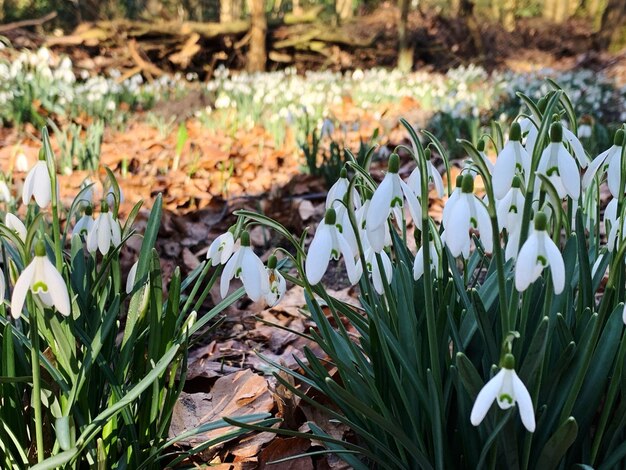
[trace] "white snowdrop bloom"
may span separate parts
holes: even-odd
[[[538,129],[532,119],[528,118],[523,118],[519,120],[522,133],[526,135],[524,143],[524,147],[528,154],[532,156],[537,140],[538,136]]]
[[[230,287],[230,283],[233,278],[241,280],[246,293],[251,300],[255,302],[261,299],[270,289],[268,273],[263,263],[250,246],[250,237],[248,231],[242,231],[240,238],[240,245],[226,264],[223,270],[220,282],[220,293],[223,299],[227,296]]]
[[[27,235],[27,229],[23,223],[18,217],[11,213],[7,213],[5,217],[5,224],[7,228],[17,234],[22,241],[25,242]]]
[[[581,124],[578,128],[578,137],[581,138],[591,138],[592,136],[592,127],[588,124]]]
[[[310,245],[305,264],[305,270],[307,278],[312,285],[319,283],[326,271],[331,258],[337,260],[341,254],[343,257],[349,280],[353,284],[357,283],[362,273],[360,262],[355,263],[355,254],[350,247],[348,242],[336,226],[336,212],[332,208],[327,210],[324,220],[319,224],[314,237]]]
[[[547,233],[547,216],[542,212],[536,212],[534,219],[534,231],[530,234],[519,252],[515,269],[515,285],[517,290],[521,292],[527,289],[541,274],[546,267],[549,267],[552,277],[552,282],[555,294],[559,294],[563,291],[565,284],[565,270],[563,258],[559,249]]]
[[[118,219],[117,221],[108,209],[108,205],[103,201],[101,213],[95,221],[87,235],[86,243],[87,249],[90,253],[95,253],[98,249],[102,255],[106,255],[111,247],[116,247],[120,245],[121,241],[121,230]]]
[[[441,253],[434,240],[429,240],[429,249],[431,268],[434,271],[436,279],[440,277]],[[423,277],[424,271],[423,246],[421,246],[417,252],[415,257],[413,269],[413,276],[416,281]]]
[[[512,181],[515,175],[522,175],[523,181],[527,181],[530,172],[531,158],[524,148],[521,143],[521,128],[519,123],[512,123],[509,139],[498,156],[493,171],[492,179],[494,194],[497,199],[503,199],[511,187]]]
[[[29,168],[27,156],[22,152],[20,152],[16,155],[15,162],[15,171],[22,173],[27,172]]]
[[[138,265],[138,259],[132,266],[129,271],[127,277],[126,285],[126,289],[125,290],[128,295],[132,292],[135,282]]]
[[[562,127],[563,133],[563,137],[569,144],[571,148],[573,153],[577,160],[581,168],[585,168],[589,165],[589,160],[587,156],[581,143],[576,135],[566,127]]]
[[[502,368],[493,378],[486,383],[477,396],[471,412],[470,420],[473,425],[477,426],[482,422],[493,403],[495,401],[501,409],[505,410],[517,405],[519,409],[520,416],[523,424],[529,432],[534,432],[536,427],[534,411],[531,397],[526,387],[518,376],[514,368],[514,357],[510,354],[506,354],[502,362]]]
[[[521,181],[519,177],[515,176],[512,183],[512,186],[504,197],[496,203],[497,216],[500,230],[507,229],[508,238],[505,253],[505,260],[515,259],[519,250],[519,239],[521,231],[521,225],[525,200],[524,195],[521,189]]]
[[[545,175],[554,186],[560,198],[564,198],[567,195],[576,201],[580,196],[580,188],[581,184],[580,173],[575,159],[566,149],[562,142],[562,127],[560,123],[552,123],[550,130],[550,137],[551,141],[541,155],[537,170],[537,172]],[[537,178],[536,192],[540,185],[540,180]]]
[[[430,151],[426,149],[427,164],[428,182],[433,184],[437,192],[439,198],[443,197],[445,193],[444,183],[442,177],[430,160]],[[407,181],[407,185],[414,193],[420,200],[422,196],[421,179],[421,173],[418,165],[411,173]]]
[[[286,291],[286,282],[283,276],[277,268],[277,259],[273,254],[268,258],[267,272],[269,283],[269,289],[265,295],[265,299],[267,306],[272,307],[276,306],[279,303]]]
[[[455,188],[450,195],[447,200],[444,206],[442,213],[442,222],[444,227],[448,227],[450,220],[450,215],[455,204],[462,192],[462,188],[463,174],[459,174],[456,179],[456,183]]]
[[[10,202],[12,199],[11,193],[7,183],[4,179],[0,179],[0,202]]]
[[[51,200],[51,179],[45,160],[39,160],[26,176],[22,190],[22,199],[24,204],[27,205],[32,197],[34,197],[35,201],[40,208],[44,208],[47,207]]]
[[[231,231],[227,231],[227,232],[217,237],[210,245],[206,255],[206,259],[211,261],[212,266],[216,266],[219,264],[225,264],[229,259],[233,253],[235,248],[235,240]]]
[[[328,192],[325,204],[325,209],[333,208],[337,211],[345,207],[342,202],[346,194],[347,194],[350,182],[347,177],[347,169],[342,168],[339,179],[331,186]],[[354,187],[351,195],[353,207],[357,209],[361,207],[361,201],[357,190]]]
[[[491,222],[488,212],[483,202],[473,194],[473,179],[470,174],[466,174],[463,178],[462,191],[455,202],[449,218],[449,224],[445,231],[445,243],[448,247],[453,257],[459,257],[462,253],[464,257],[469,256],[470,234],[470,229],[477,229],[480,233],[480,238],[485,250],[490,253],[493,249],[493,238]]]
[[[62,315],[67,316],[71,313],[70,301],[67,287],[63,278],[52,263],[47,259],[44,242],[39,240],[35,246],[35,256],[33,260],[21,273],[14,287],[11,302],[11,315],[16,319],[20,317],[23,306],[28,290],[37,296],[46,307],[50,307],[54,306]]]
[[[583,177],[582,185],[585,190],[590,186],[593,179],[597,172],[600,171],[601,177],[605,172],[607,175],[607,184],[613,197],[619,197],[619,192],[621,169],[621,158],[622,148],[624,141],[624,131],[620,128],[615,135],[613,145],[608,149],[600,154],[592,161]]]
[[[89,233],[93,228],[95,222],[92,213],[92,209],[89,204],[85,209],[83,216],[78,220],[74,227],[72,231],[72,237],[78,237],[82,236],[87,237]]]
[[[622,221],[622,217],[617,213],[618,205],[618,200],[614,198],[607,205],[604,212],[604,218],[605,230],[608,231],[606,248],[611,252],[618,247],[619,242],[625,232],[626,227],[626,223]]]
[[[377,252],[382,251],[385,245],[385,234],[384,225],[387,224],[388,218],[393,209],[403,207],[404,200],[406,199],[408,208],[411,215],[417,228],[421,230],[421,206],[415,194],[403,180],[398,176],[399,164],[399,156],[395,153],[390,156],[389,162],[388,171],[383,180],[374,193],[368,208],[366,218],[366,229],[368,240],[372,248]]]
[[[384,282],[378,261],[376,257],[376,252],[370,247],[366,247],[364,255],[367,270],[370,274],[375,291],[380,295],[384,295]],[[392,275],[393,273],[391,260],[384,250],[377,254],[380,254],[382,265],[386,281],[389,285],[392,280]]]

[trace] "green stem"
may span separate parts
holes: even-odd
[[[33,388],[33,395],[32,399],[35,417],[35,428],[37,455],[38,462],[42,462],[44,458],[43,422],[41,400],[41,391],[39,347],[39,336],[37,320],[37,309],[33,301],[30,293],[28,293],[28,308],[30,315],[29,319],[31,339],[31,356],[32,366]]]

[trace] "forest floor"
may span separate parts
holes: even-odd
[[[179,169],[171,170],[177,141],[175,129],[166,136],[147,122],[145,113],[134,114],[124,130],[106,129],[100,161],[117,173],[124,196],[122,217],[137,200],[145,200],[137,228],[141,233],[152,199],[162,192],[165,211],[158,242],[166,280],[177,264],[187,273],[203,261],[209,243],[235,221],[231,211],[242,208],[259,211],[278,220],[298,236],[308,227],[310,232],[323,216],[326,191],[323,179],[307,176],[295,136],[288,135],[283,146],[277,149],[271,136],[260,126],[231,133],[203,128],[196,119],[188,118],[199,99],[193,94],[178,101],[158,104],[154,112],[186,122],[189,137],[182,153]],[[308,421],[315,421],[333,437],[350,439],[349,430],[333,423],[317,409],[294,399],[269,374],[273,369],[258,355],[291,368],[298,368],[294,356],[302,358],[305,345],[321,356],[324,352],[300,334],[315,326],[302,313],[304,299],[302,289],[292,286],[278,307],[268,309],[244,299],[228,309],[221,323],[191,351],[187,384],[171,429],[176,433],[199,424],[198,418],[271,411],[284,419],[286,428],[305,431]],[[626,55],[592,51],[592,33],[583,22],[573,20],[557,28],[538,19],[521,20],[515,33],[505,33],[494,25],[480,23],[477,35],[466,23],[416,11],[411,17],[417,67],[438,70],[473,62],[487,67],[526,71],[544,67],[568,70],[582,66],[607,73],[622,84],[626,84]],[[262,433],[206,451],[201,457],[223,468],[265,468],[267,462],[318,449],[318,443],[306,439],[278,437],[271,433]],[[395,58],[395,9],[388,6],[345,26],[347,33],[375,29],[379,39],[373,48],[340,51],[343,58],[337,69],[393,65]],[[33,165],[39,149],[36,128],[0,129],[0,164],[5,172],[13,167],[17,153],[22,151]],[[359,130],[340,135],[346,147],[356,150],[361,140],[367,140],[379,125],[372,110],[362,110],[347,100],[337,111],[338,116],[356,116],[361,124]],[[275,469],[347,468],[337,457],[317,456],[271,467]],[[348,285],[341,269],[335,266],[324,280],[337,297],[354,303],[358,293]],[[251,232],[252,243],[264,261],[282,240],[258,227]],[[377,110],[391,120],[419,113],[419,104],[409,98]],[[61,193],[68,203],[86,176],[102,179],[105,175],[76,172],[61,176]],[[395,125],[384,139],[394,146],[404,141],[404,134]],[[121,254],[129,267],[135,260],[139,250],[139,240]],[[441,212],[442,201],[433,196],[430,207],[435,215]],[[215,290],[205,306],[207,310],[221,300]],[[22,44],[36,46],[36,36],[24,35]],[[374,177],[382,176],[383,164],[373,164]],[[182,443],[190,445],[217,434],[210,434]],[[401,170],[406,177],[411,168],[407,162]],[[312,65],[304,60],[295,66],[302,68]],[[86,49],[75,51],[76,57],[85,55]],[[294,332],[268,325],[276,323]]]

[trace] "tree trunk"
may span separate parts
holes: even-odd
[[[517,8],[517,4],[516,0],[505,0],[503,3],[503,9],[501,19],[504,29],[508,32],[513,32],[516,26],[515,17],[515,12]]]
[[[352,0],[335,0],[335,9],[337,16],[341,22],[345,21],[353,17],[353,4]]]
[[[226,23],[239,20],[241,18],[242,8],[242,0],[220,0],[220,22]]]
[[[610,49],[613,43],[619,43],[624,35],[626,35],[626,25],[624,24],[626,19],[626,0],[608,0],[601,17],[601,25],[594,39],[595,46],[601,49]]]
[[[267,57],[266,46],[267,22],[265,11],[265,0],[250,0],[250,14],[251,18],[250,37],[250,45],[247,60],[247,69],[251,72],[260,72],[265,70]]]
[[[398,23],[398,41],[399,45],[398,54],[398,69],[404,72],[409,72],[413,67],[413,55],[414,51],[412,46],[409,44],[408,31],[408,17],[410,5],[410,0],[399,0],[400,15]]]

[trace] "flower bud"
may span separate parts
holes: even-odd
[[[326,211],[325,218],[325,223],[328,225],[335,225],[336,223],[336,214],[335,209],[331,208]]]
[[[241,234],[240,239],[241,246],[245,247],[249,247],[250,245],[250,236],[248,231],[247,230],[243,230]]]
[[[563,131],[562,126],[560,122],[555,122],[551,124],[550,131],[550,138],[551,142],[555,143],[562,142],[563,138]]]
[[[462,185],[462,192],[465,193],[473,193],[474,189],[474,180],[471,174],[466,174],[463,176]]]
[[[509,135],[509,140],[512,141],[521,141],[522,136],[520,124],[518,122],[514,122],[511,126],[510,132]]]
[[[399,157],[397,153],[392,153],[390,156],[388,164],[388,172],[391,173],[395,173],[397,174],[399,170]]]

